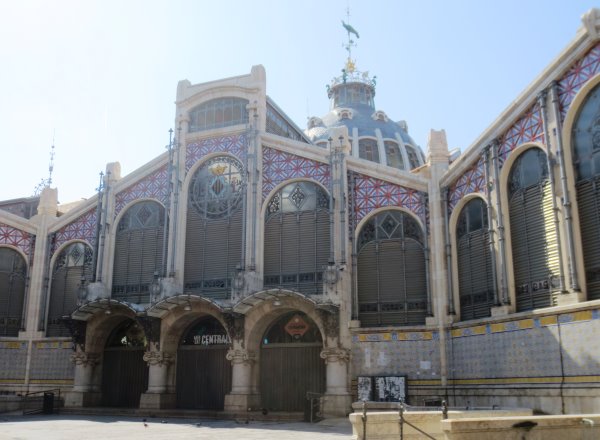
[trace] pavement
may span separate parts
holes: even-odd
[[[57,415],[43,416],[30,415],[32,416],[0,416],[0,440],[67,440],[71,439],[82,440],[117,440],[121,439],[134,440],[138,439],[151,440],[178,440],[182,439],[231,440],[338,440],[351,439],[351,425],[347,418],[325,420],[315,424],[303,422],[281,422],[251,421],[247,423],[231,420],[222,420],[163,418],[123,417],[105,416]]]

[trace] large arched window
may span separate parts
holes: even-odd
[[[361,326],[408,325],[424,325],[427,311],[426,268],[424,248],[424,235],[416,220],[409,215],[399,211],[385,211],[371,218],[361,229],[357,242],[358,262],[358,309]]]
[[[151,201],[144,201],[135,204],[128,209],[119,222],[116,233],[112,293],[113,298],[136,303],[149,303],[150,287],[154,279],[154,273],[163,274],[164,219],[164,207],[157,202]]]
[[[555,299],[552,294],[558,285],[559,266],[557,237],[553,218],[551,189],[549,184],[546,154],[540,148],[531,148],[521,155],[514,163],[509,176],[508,187],[512,249],[517,311],[521,311],[554,305]]]
[[[0,247],[0,336],[18,336],[21,325],[23,306],[25,292],[27,268],[24,259],[17,251],[6,247]]]
[[[359,156],[360,158],[379,163],[379,152],[378,147],[377,140],[369,138],[363,138],[359,140]]]
[[[322,293],[322,277],[323,269],[327,265],[330,252],[329,206],[329,196],[323,189],[314,183],[304,181],[289,184],[278,191],[268,202],[265,221],[264,258],[264,287],[282,287],[308,294]]]
[[[243,225],[243,202],[245,195],[245,175],[241,162],[231,157],[224,156],[213,158],[204,163],[194,174],[190,182],[187,215],[184,283],[185,291],[213,298],[226,298],[229,294],[232,276],[241,263],[244,248],[242,239]]]
[[[70,336],[68,329],[60,323],[62,317],[71,313],[77,305],[78,288],[83,280],[91,281],[92,277],[92,270],[93,252],[90,246],[80,242],[76,242],[69,245],[61,251],[55,262],[52,274],[52,280],[48,314],[47,336]]]
[[[490,316],[490,312],[494,299],[494,288],[492,260],[490,253],[487,208],[483,200],[479,198],[474,198],[466,204],[460,213],[456,227],[457,257],[461,319],[466,320]]]
[[[246,107],[250,101],[244,99],[231,97],[219,98],[211,100],[202,104],[190,111],[190,118],[189,131],[193,132],[225,127],[240,124],[244,124],[248,123],[248,113]]]
[[[600,84],[590,92],[578,113],[571,135],[574,165],[576,173],[576,186],[585,270],[586,274],[587,294],[588,300],[600,299]]]

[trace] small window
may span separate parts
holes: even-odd
[[[190,122],[189,131],[194,132],[240,124],[244,124],[248,123],[248,113],[246,107],[250,101],[244,99],[231,97],[227,98],[219,98],[204,103],[190,111]]]
[[[399,169],[405,169],[403,158],[401,153],[399,147],[398,143],[394,141],[389,141],[385,140],[384,145],[386,154],[387,164],[388,166]]]
[[[359,156],[360,158],[379,163],[379,154],[377,142],[375,139],[364,138],[359,140]]]

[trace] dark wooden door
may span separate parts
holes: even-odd
[[[147,390],[148,384],[148,368],[143,359],[144,349],[141,347],[110,347],[105,350],[104,354],[102,388],[102,402],[104,406],[119,407],[131,407],[135,408],[139,407],[140,396]]]
[[[231,363],[226,358],[228,347],[181,346],[178,351],[177,360],[177,385],[176,389],[177,403],[178,408],[195,409],[223,410],[225,395],[231,391]]]
[[[322,350],[322,343],[291,343],[289,344],[271,344],[263,346],[261,350],[260,365],[261,390],[262,406],[270,411],[287,411],[291,412],[304,411],[306,404],[306,392],[324,393],[325,387],[325,367],[324,360],[319,357]]]

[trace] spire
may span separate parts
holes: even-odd
[[[355,28],[350,25],[350,11],[349,6],[346,10],[347,19],[346,17],[347,22],[341,21],[344,28],[347,32],[347,42],[342,45],[348,53],[348,55],[344,71],[351,74],[355,71],[356,67],[355,60],[352,59],[352,48],[357,47],[357,43],[352,39],[352,35],[356,36],[356,40],[360,38],[358,33]]]
[[[49,173],[46,179],[42,178],[39,184],[35,187],[33,196],[39,196],[44,188],[50,187],[52,184],[52,177],[54,166],[55,149],[54,140],[54,134],[53,137],[53,141],[51,146],[50,155],[50,160],[48,169]]]

